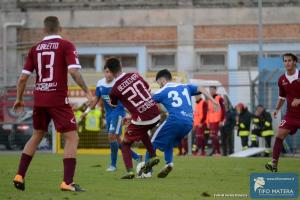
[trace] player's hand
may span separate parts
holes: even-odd
[[[219,127],[225,126],[224,125],[224,121],[222,121],[219,123]]]
[[[297,98],[293,99],[292,104],[291,102],[292,107],[297,107],[300,103],[300,99],[295,99]]]
[[[87,106],[90,106],[92,104],[93,100],[93,96],[91,92],[90,91],[86,93],[86,97],[88,101],[87,102]]]
[[[279,112],[279,110],[275,110],[273,113],[274,120],[275,118],[276,120]]]
[[[110,106],[114,108],[118,106],[113,104],[112,103],[110,99],[109,104]]]
[[[77,123],[78,124],[80,124],[85,118],[87,114],[88,113],[83,113],[80,117]]]
[[[13,106],[13,108],[14,112],[19,113],[23,113],[24,111],[24,103],[25,102],[16,100]]]

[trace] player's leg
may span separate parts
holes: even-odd
[[[56,130],[61,133],[64,138],[64,156],[63,160],[64,170],[64,176],[63,181],[60,186],[61,191],[68,191],[81,192],[86,190],[81,188],[78,184],[75,184],[73,178],[74,178],[77,160],[76,159],[77,149],[79,141],[79,137],[77,131],[77,126],[74,114],[70,106],[68,104],[58,107],[52,107],[48,108],[48,112],[53,120]]]
[[[157,143],[157,139],[160,138],[164,131],[163,131],[167,126],[166,121],[163,123],[158,127],[151,140],[147,132],[149,130],[150,130],[155,127],[157,123],[151,125],[145,126],[144,130],[142,131],[146,132],[142,135],[142,139],[141,139],[143,143],[146,147],[147,151],[146,153],[145,164],[140,170],[138,173],[139,176],[143,173],[147,174],[148,173],[153,170],[151,168],[159,163],[159,159],[156,155],[156,149],[158,148],[162,150],[163,152],[163,149],[160,145],[164,143]]]
[[[177,147],[178,147],[178,152],[179,150],[178,156],[182,156],[183,154],[183,147],[181,143],[182,142],[180,142]]]
[[[210,126],[211,135],[213,147],[215,155],[220,155],[220,146],[218,137],[219,125],[218,123],[211,123]]]
[[[198,146],[199,150],[201,147],[201,156],[205,156],[206,155],[205,148],[205,126],[201,126],[203,127],[197,127],[196,129],[197,133],[196,131],[197,142],[199,147]]]
[[[133,165],[132,161],[131,146],[133,142],[126,138],[126,134],[122,142],[122,155],[125,167],[126,167],[127,173],[123,176],[120,178],[125,179],[130,179],[134,178],[135,174],[134,173]]]
[[[266,169],[273,172],[277,172],[277,168],[280,154],[282,150],[283,142],[283,141],[287,135],[291,132],[291,130],[283,128],[279,128],[276,136],[275,143],[273,147],[273,154],[272,158],[273,158],[271,162],[269,162],[265,165]],[[293,130],[293,132],[296,132],[297,128],[296,130]]]
[[[108,136],[108,138],[110,146],[111,153],[110,155],[111,161],[110,165],[106,170],[106,171],[111,172],[116,171],[117,168],[116,167],[117,160],[118,154],[119,144],[117,139],[117,135],[115,134],[109,133]]]
[[[169,146],[169,147],[165,149],[164,154],[164,159],[165,157],[166,164],[162,170],[158,173],[157,177],[160,178],[164,178],[168,176],[168,175],[172,170],[174,166],[173,161],[173,146]]]
[[[73,183],[73,178],[75,173],[76,163],[76,157],[77,147],[79,142],[79,138],[77,132],[75,131],[70,131],[62,134],[64,138],[65,143],[64,148],[64,157],[63,161],[64,165],[64,182],[68,185],[72,183]]]
[[[173,161],[173,146],[177,145],[184,137],[185,139],[192,129],[192,124],[190,123],[175,123],[170,122],[169,125],[166,130],[168,134],[165,134],[165,146],[163,146],[163,148],[166,164],[163,169],[159,172],[157,176],[160,178],[164,178],[168,176],[168,175],[172,170],[174,166]]]
[[[17,174],[14,179],[14,181],[13,181],[16,188],[21,190],[25,190],[25,185],[24,181],[27,170],[35,153],[37,148],[44,136],[44,131],[42,130],[35,130],[34,128],[33,134],[26,144],[23,150],[20,160]]]
[[[106,171],[111,172],[116,171],[117,167],[116,169],[117,158],[118,156],[119,142],[120,138],[118,136],[122,131],[122,117],[117,115],[118,116],[111,116],[106,118],[106,123],[108,131],[108,138],[110,146],[111,153],[110,154],[111,161],[110,165],[106,170]]]
[[[187,155],[188,153],[188,142],[187,138],[183,138],[181,141],[184,151],[184,155]]]
[[[26,144],[23,150],[20,160],[17,174],[14,179],[14,184],[16,188],[21,190],[25,190],[25,181],[24,181],[27,170],[39,144],[44,136],[44,132],[47,131],[49,122],[50,122],[50,117],[47,112],[44,108],[37,107],[33,107],[33,127],[34,129],[33,134],[29,140]]]

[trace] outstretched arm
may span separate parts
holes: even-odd
[[[199,87],[198,87],[197,91],[200,92],[213,102],[215,110],[218,110],[219,106],[219,104],[209,93],[206,89],[206,88],[201,86]]]
[[[76,83],[85,93],[86,97],[88,100],[88,105],[90,105],[91,104],[93,100],[93,96],[88,88],[79,71],[77,68],[70,68],[68,71],[70,75],[71,75],[73,79]]]

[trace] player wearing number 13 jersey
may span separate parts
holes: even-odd
[[[111,104],[117,106],[119,99],[123,105],[130,113],[132,117],[131,123],[128,127],[123,139],[122,144],[122,153],[124,162],[127,169],[127,173],[121,178],[128,179],[134,178],[134,173],[133,169],[131,151],[130,149],[133,142],[141,140],[149,152],[150,156],[150,162],[145,166],[143,170],[148,170],[158,163],[159,159],[157,158],[153,148],[148,134],[147,133],[148,131],[156,126],[160,119],[160,112],[156,104],[151,97],[148,83],[139,75],[136,73],[122,73],[121,69],[121,65],[119,60],[115,58],[111,58],[106,61],[106,67],[113,75],[116,79],[110,94]]]
[[[21,158],[17,174],[13,182],[16,188],[21,190],[25,189],[24,181],[26,172],[37,147],[45,134],[48,130],[48,125],[51,119],[53,120],[56,130],[63,134],[65,142],[64,151],[64,178],[60,188],[69,191],[83,191],[78,185],[73,182],[73,177],[75,172],[76,162],[76,153],[79,137],[78,139],[76,120],[67,99],[68,85],[68,72],[77,84],[83,89],[89,101],[92,101],[92,96],[81,76],[78,70],[81,67],[79,63],[74,45],[70,42],[61,38],[58,34],[61,30],[58,18],[54,16],[45,17],[44,24],[44,31],[47,36],[40,42],[32,47],[29,52],[17,86],[17,97],[14,106],[14,111],[22,111],[24,106],[22,98],[29,75],[35,71],[36,75],[36,81],[34,95],[33,122],[34,131],[32,136],[25,146]]]

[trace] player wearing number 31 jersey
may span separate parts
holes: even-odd
[[[121,178],[125,179],[129,179],[134,178],[134,172],[132,162],[131,151],[130,149],[133,142],[141,140],[149,152],[150,156],[150,162],[142,170],[148,170],[158,163],[159,159],[157,158],[153,148],[148,133],[147,135],[148,130],[154,128],[160,119],[160,113],[158,108],[156,104],[151,97],[148,83],[139,75],[136,73],[122,73],[121,69],[121,65],[119,60],[115,58],[111,58],[106,61],[106,66],[116,79],[110,94],[111,104],[117,106],[119,100],[130,113],[132,117],[131,123],[128,127],[123,139],[122,146],[122,153],[124,162],[127,169],[127,173]]]
[[[189,84],[184,84],[172,83],[172,76],[170,72],[166,69],[165,69],[158,72],[156,76],[156,82],[160,85],[161,89],[154,94],[153,98],[157,103],[161,103],[166,109],[169,114],[165,122],[161,124],[154,134],[152,138],[152,142],[154,149],[158,149],[164,152],[165,157],[166,165],[160,172],[158,175],[159,178],[163,178],[166,177],[173,167],[173,148],[178,145],[181,140],[191,131],[193,124],[193,112],[191,100],[191,96],[194,96],[198,94],[202,93],[212,100],[216,108],[218,104],[208,93],[205,88]],[[148,151],[146,157],[146,164],[148,161]],[[140,176],[143,173],[139,172]]]

